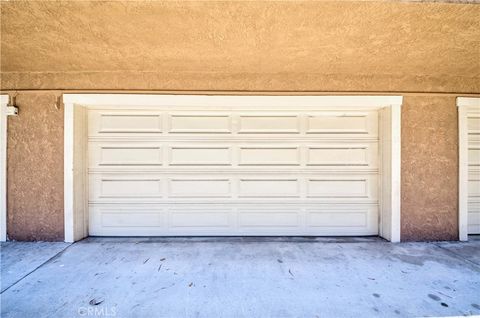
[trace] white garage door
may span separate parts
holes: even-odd
[[[88,109],[89,197],[89,230],[91,235],[285,235],[378,235],[378,173],[378,112],[372,108],[328,109],[299,108],[278,110],[273,108],[226,107],[171,107],[115,109]]]
[[[467,115],[468,133],[468,190],[468,234],[480,234],[480,111],[472,109]]]

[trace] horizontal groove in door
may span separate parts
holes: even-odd
[[[372,206],[378,206],[378,200],[366,198],[352,198],[347,201],[340,198],[333,198],[329,199],[312,197],[310,198],[283,197],[243,197],[231,199],[229,198],[204,198],[200,197],[194,198],[171,198],[152,197],[143,199],[140,201],[135,200],[129,201],[120,200],[117,198],[111,201],[106,199],[98,200],[90,200],[89,205],[126,205],[130,204],[134,205],[157,206],[167,206],[172,204],[179,205],[218,206],[231,205],[254,206],[260,206],[265,207],[274,204],[280,204],[283,206],[309,206],[314,205],[316,206],[324,204],[329,205],[345,205],[350,207],[354,207],[359,205]]]
[[[104,166],[100,168],[92,167],[89,168],[89,174],[93,175],[102,174],[108,175],[122,173],[128,174],[149,173],[154,173],[166,175],[182,174],[195,175],[203,174],[222,175],[228,174],[234,176],[243,174],[248,175],[253,175],[257,176],[260,172],[264,175],[270,176],[285,173],[311,176],[316,175],[322,175],[326,176],[335,175],[365,175],[378,174],[379,170],[375,168],[352,166],[342,166],[338,168],[334,168],[318,166],[312,166],[307,169],[300,167],[288,167],[288,172],[280,165],[270,167],[249,165],[235,167],[218,167],[212,166],[190,167],[186,166],[178,167],[128,167],[110,167]]]
[[[371,143],[378,142],[378,136],[372,135],[365,136],[359,135],[355,136],[349,135],[300,135],[272,134],[267,136],[264,134],[245,134],[241,135],[231,134],[191,134],[183,133],[181,134],[147,135],[110,135],[106,136],[90,135],[87,140],[94,142],[99,141],[107,142],[111,141],[115,142],[119,141],[160,142],[166,142],[177,141],[188,142],[230,142],[243,143],[248,142],[281,143],[287,141],[291,143],[314,142],[336,143],[369,142]]]

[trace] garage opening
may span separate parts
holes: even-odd
[[[65,95],[65,237],[68,242],[90,235],[105,236],[310,236],[380,235],[392,241],[399,241],[400,119],[401,97],[386,96],[236,96],[87,94],[83,95]]]
[[[480,234],[480,98],[472,97],[459,97],[457,99],[459,126],[459,238],[463,241],[468,241],[468,235],[476,235]]]

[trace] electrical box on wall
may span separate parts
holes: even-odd
[[[7,105],[6,108],[6,115],[9,116],[17,116],[18,114],[18,107],[11,105]]]

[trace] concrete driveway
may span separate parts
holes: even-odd
[[[71,245],[60,243],[25,243],[11,242],[2,244],[2,272],[1,317],[10,317],[373,317],[451,316],[480,314],[480,238],[473,238],[467,243],[409,243],[393,244],[377,239],[317,239],[257,238],[135,239],[90,238]]]

